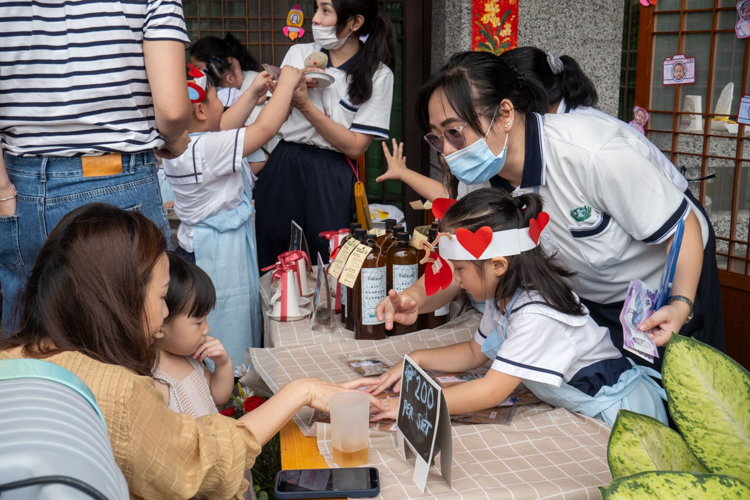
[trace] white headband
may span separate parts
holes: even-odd
[[[465,229],[459,228],[451,238],[442,238],[440,242],[440,257],[451,260],[485,260],[497,257],[513,256],[532,249],[538,245],[529,234],[529,228],[515,229],[493,232],[486,226],[473,233]]]

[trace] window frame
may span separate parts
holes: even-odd
[[[746,126],[739,123],[737,136],[720,135],[711,130],[711,118],[724,116],[735,120],[739,103],[733,101],[729,116],[708,112],[709,106],[715,99],[715,61],[717,52],[718,34],[729,30],[718,28],[719,12],[736,11],[734,7],[720,7],[721,0],[714,0],[712,8],[696,9],[686,9],[688,0],[681,0],[679,10],[657,11],[655,6],[641,8],[635,102],[652,113],[652,84],[660,85],[661,73],[654,74],[655,35],[678,34],[678,49],[676,54],[684,54],[685,34],[709,33],[711,37],[710,55],[705,100],[707,109],[702,113],[695,113],[703,118],[703,133],[693,135],[702,136],[702,148],[700,154],[679,151],[678,142],[681,134],[688,135],[692,133],[680,132],[679,121],[682,114],[680,103],[691,85],[680,85],[675,89],[674,104],[671,111],[656,110],[657,114],[672,114],[671,146],[669,150],[662,150],[675,162],[675,155],[699,156],[701,160],[700,177],[706,177],[709,173],[709,160],[714,159],[734,161],[730,229],[729,237],[716,236],[717,242],[724,241],[729,245],[726,253],[717,250],[716,255],[727,259],[727,270],[719,269],[720,284],[750,292],[750,251],[743,256],[736,253],[735,246],[740,245],[750,248],[750,237],[747,242],[739,240],[737,234],[739,205],[743,164],[750,164],[750,158],[743,158],[743,148],[746,140],[750,146],[750,136],[745,135]],[[710,11],[713,15],[711,30],[686,30],[686,14]],[[710,154],[710,142],[712,137],[736,140],[735,155],[731,158]],[[679,31],[655,31],[656,15],[680,14]],[[739,96],[750,93],[748,78],[750,71],[750,38],[744,40],[743,72]],[[707,180],[701,180],[698,200],[703,204],[706,198]],[[744,273],[731,270],[736,265],[744,266]],[[649,122],[646,129],[649,136],[651,131]],[[654,132],[667,132],[660,129]]]

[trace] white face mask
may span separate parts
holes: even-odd
[[[351,31],[342,39],[337,39],[336,27],[326,27],[313,25],[313,38],[321,47],[327,50],[337,50],[344,46],[344,45],[353,31]]]

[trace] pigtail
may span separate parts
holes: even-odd
[[[562,56],[558,59],[562,61],[564,68],[562,72],[556,76],[561,93],[569,107],[573,109],[583,106],[590,107],[594,107],[598,100],[598,95],[595,87],[593,83],[583,71],[575,59],[569,56]]]
[[[556,254],[550,255],[540,245],[531,250],[512,257],[512,262],[502,284],[504,289],[511,294],[519,287],[537,291],[551,307],[565,314],[582,316],[586,314],[583,307],[574,294],[569,280],[576,274],[562,265],[556,257]],[[540,195],[533,193],[528,193],[515,198],[523,207],[521,211],[522,222],[520,227],[528,227],[532,218],[536,220],[543,209],[543,200]]]
[[[355,105],[360,105],[372,97],[373,83],[372,78],[382,64],[392,67],[396,41],[395,31],[391,22],[387,15],[381,11],[378,11],[368,31],[354,34],[366,35],[367,39],[359,56],[346,72],[350,80],[348,92],[350,101]]]
[[[258,63],[247,50],[239,41],[239,40],[230,33],[227,33],[224,39],[227,49],[227,55],[236,59],[239,63],[242,71],[252,71],[259,72],[260,68]]]
[[[533,249],[508,258],[508,269],[502,278],[495,292],[495,300],[498,308],[520,288],[529,291],[533,290],[539,293],[550,307],[565,314],[581,316],[587,314],[573,292],[570,280],[576,274],[560,264],[555,254],[549,255],[540,244]],[[489,226],[493,231],[526,228],[532,218],[537,219],[543,208],[543,199],[535,193],[528,193],[515,198],[505,191],[497,189],[490,188],[474,191],[451,206],[441,222],[441,231],[454,232],[459,226],[474,232],[483,226]],[[481,266],[482,262],[474,262]]]
[[[206,74],[213,79],[213,80],[217,85],[221,86],[225,76],[231,72],[233,68],[227,57],[213,56],[206,61]]]

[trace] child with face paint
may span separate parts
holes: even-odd
[[[521,381],[542,400],[570,411],[601,419],[612,425],[620,408],[626,408],[668,422],[662,399],[664,392],[649,375],[659,377],[654,370],[634,365],[615,348],[606,328],[597,326],[567,280],[574,275],[539,245],[548,217],[542,210],[542,198],[534,193],[514,197],[498,189],[481,189],[467,195],[449,209],[440,223],[440,257],[451,262],[443,264],[440,273],[452,271],[453,280],[477,299],[486,301],[484,315],[473,340],[447,347],[415,351],[409,356],[424,369],[459,372],[480,368],[490,359],[494,362],[485,377],[445,389],[446,400],[450,414],[462,414],[498,406]],[[380,384],[371,390],[375,395],[400,380],[402,366],[400,362],[380,377]],[[398,399],[386,399],[387,410],[375,415],[374,419],[395,418]]]
[[[355,208],[353,186],[358,177],[356,159],[364,153],[375,137],[388,138],[394,82],[393,73],[389,67],[395,46],[395,34],[389,18],[378,10],[377,0],[317,0],[315,14],[312,19],[314,43],[296,44],[289,49],[282,64],[305,68],[305,60],[312,52],[322,52],[328,56],[328,65],[324,68],[306,68],[303,72],[324,72],[335,80],[325,87],[311,77],[295,92],[292,112],[278,133],[281,140],[272,153],[259,177],[255,192],[257,212],[256,219],[258,233],[265,235],[259,242],[259,266],[263,268],[274,264],[279,254],[289,249],[289,226],[294,219],[304,230],[312,256],[319,252],[325,259],[328,254],[328,241],[319,235],[324,231],[348,227]]]

